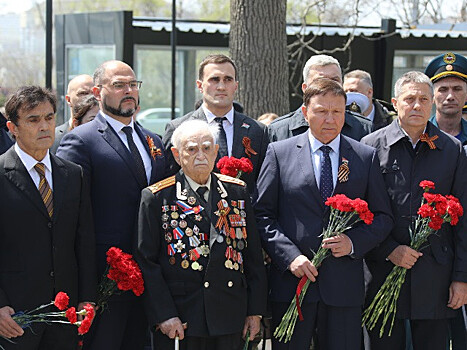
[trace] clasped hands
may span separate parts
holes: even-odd
[[[352,251],[352,243],[349,237],[345,234],[341,234],[328,238],[324,239],[322,243],[322,247],[330,250],[332,255],[337,258],[349,255]],[[296,258],[295,258],[289,266],[289,269],[296,277],[301,278],[306,275],[306,276],[310,281],[315,282],[318,275],[318,270],[312,263],[305,255],[300,255]]]

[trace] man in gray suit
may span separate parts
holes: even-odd
[[[203,97],[203,104],[198,109],[170,122],[167,126],[163,140],[168,162],[167,176],[173,175],[181,168],[174,159],[171,150],[172,145],[171,140],[174,130],[186,120],[197,119],[206,121],[212,125],[219,124],[219,148],[218,157],[216,161],[224,156],[230,156],[238,158],[248,157],[253,165],[253,171],[249,174],[243,174],[240,178],[246,182],[250,193],[252,193],[264,158],[268,143],[267,131],[266,127],[255,120],[234,110],[233,101],[238,85],[236,74],[237,69],[234,62],[228,57],[220,54],[207,56],[200,64],[197,86]]]
[[[302,91],[304,92],[309,85],[317,78],[327,78],[335,81],[342,85],[342,74],[339,62],[333,57],[326,55],[315,55],[308,60],[303,70],[303,78]],[[271,142],[282,140],[304,133],[310,128],[302,112],[301,106],[295,111],[293,111],[273,121],[269,126],[269,136]],[[372,131],[372,122],[363,117],[346,112],[344,124],[342,128],[342,134],[358,141],[364,136],[368,134]]]

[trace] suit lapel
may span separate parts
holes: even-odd
[[[55,222],[58,217],[58,215],[62,206],[63,200],[68,187],[68,172],[65,166],[62,161],[58,158],[51,154],[52,173],[53,181],[53,207],[54,209],[53,218]]]
[[[233,137],[232,152],[232,156],[237,158],[241,158],[246,156],[244,149],[243,142],[243,138],[248,136],[250,125],[250,121],[248,121],[246,117],[240,113],[234,112],[234,121],[233,125],[234,127]]]
[[[25,167],[13,148],[11,148],[5,155],[5,177],[14,185],[18,187],[28,200],[32,202],[43,215],[48,219],[50,219],[43,201],[41,196],[38,190]],[[55,197],[54,199],[54,205],[55,203]]]
[[[310,143],[308,137],[308,133],[304,133],[297,137],[297,151],[296,155],[300,170],[305,179],[309,189],[311,190],[312,194],[315,198],[316,202],[320,204],[321,207],[323,207],[323,203],[320,192],[318,188],[315,176],[314,169],[312,161]]]
[[[99,112],[96,117],[101,124],[98,129],[101,132],[104,139],[119,155],[124,161],[133,175],[135,179],[142,188],[147,187],[148,184],[141,181],[136,171],[136,167],[133,159],[129,151],[124,144],[113,128],[109,125],[103,116]]]
[[[342,164],[344,159],[348,161],[348,165],[350,169],[349,177],[352,172],[351,168],[353,163],[354,152],[352,152],[352,148],[350,144],[345,138],[342,134],[341,137],[339,151],[339,160],[337,172]],[[335,186],[333,194],[342,193],[343,187],[344,187],[346,182],[339,182],[339,179],[338,179]]]

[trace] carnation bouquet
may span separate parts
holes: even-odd
[[[240,178],[243,173],[251,173],[253,170],[253,166],[251,160],[245,157],[239,159],[234,157],[223,156],[218,162],[216,166],[219,170],[221,174],[226,175],[237,178]]]
[[[17,312],[10,317],[23,329],[29,328],[34,323],[44,323],[48,324],[55,323],[70,324],[78,327],[78,333],[82,335],[88,332],[95,314],[93,306],[89,304],[84,305],[83,310],[77,311],[75,307],[68,308],[69,298],[67,294],[63,292],[58,292],[54,300],[49,303],[40,306],[30,311],[23,311]],[[43,310],[51,306],[53,305],[60,311],[55,311],[43,312]],[[78,321],[78,316],[84,316],[84,320]],[[3,338],[13,343],[15,343],[7,338]],[[3,348],[0,344],[0,348],[3,349]]]
[[[330,207],[330,215],[328,224],[321,236],[325,239],[335,236],[348,230],[358,222],[362,221],[369,226],[372,222],[374,217],[373,213],[369,210],[367,202],[359,198],[353,200],[342,194],[338,194],[332,197],[329,197],[325,204]],[[274,332],[274,336],[281,341],[287,342],[291,339],[297,319],[303,320],[301,309],[301,305],[307,290],[310,284],[310,280],[305,276],[301,278],[298,284],[295,297],[291,302],[287,310],[280,323]],[[315,253],[311,262],[318,269],[324,260],[329,254],[329,250],[320,246],[317,252]]]
[[[136,296],[140,296],[144,291],[144,283],[141,271],[138,265],[134,260],[131,254],[124,253],[120,248],[112,247],[106,252],[108,266],[106,272],[99,285],[99,290],[98,305],[102,311],[105,307],[109,298],[120,291],[125,291],[132,290]]]
[[[409,227],[409,232],[411,240],[410,247],[418,252],[428,240],[429,235],[436,233],[441,227],[443,223],[447,222],[454,226],[458,223],[459,217],[463,215],[463,209],[456,197],[449,195],[443,196],[439,194],[435,194],[429,193],[429,190],[435,188],[435,184],[431,181],[424,180],[418,185],[424,189],[421,205],[417,213],[418,215],[415,221],[414,228]],[[382,337],[386,324],[390,319],[389,337],[391,334],[397,310],[397,303],[399,295],[407,273],[407,269],[399,266],[394,266],[392,270],[368,307],[363,314],[363,322],[366,326],[368,330],[372,330],[376,325],[378,321],[382,318],[382,324],[380,330],[379,336]]]

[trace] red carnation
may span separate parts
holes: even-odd
[[[81,320],[81,324],[78,329],[78,333],[81,335],[82,335],[86,334],[89,330],[92,322],[90,321],[92,320],[86,317],[82,322]]]
[[[144,283],[141,271],[138,265],[133,259],[132,255],[122,252],[120,248],[112,247],[107,251],[107,261],[110,267],[108,271],[107,277],[116,282],[118,288],[123,291],[132,290],[136,296],[140,296],[144,291]]]
[[[92,320],[93,320],[95,316],[95,312],[93,307],[92,305],[88,303],[89,304],[84,305],[84,309],[86,310],[86,317]]]
[[[69,298],[67,294],[63,292],[59,292],[56,296],[54,301],[54,305],[60,310],[62,311],[66,309],[68,305],[69,301]]]
[[[426,191],[428,191],[430,189],[435,189],[435,186],[434,182],[428,180],[424,180],[420,182],[419,185],[421,187]]]
[[[357,198],[353,200],[353,206],[356,212],[360,214],[363,213],[367,212],[369,210],[367,202],[359,198]]]
[[[436,214],[432,216],[430,221],[428,224],[429,227],[434,230],[439,230],[444,222],[443,218],[437,214]]]
[[[434,216],[436,213],[434,209],[428,204],[422,204],[417,213],[418,214],[422,217],[425,218]]]
[[[373,222],[374,216],[374,214],[370,211],[368,210],[360,214],[359,215],[361,220],[363,220],[365,224],[369,225]]]
[[[71,307],[67,309],[65,313],[66,318],[68,319],[71,324],[73,324],[77,322],[77,318],[76,311],[75,307]]]
[[[224,156],[220,159],[216,165],[219,170],[221,174],[226,175],[233,177],[240,177],[242,173],[250,173],[253,171],[253,167],[252,163],[249,159],[244,157],[240,159],[233,157]]]

